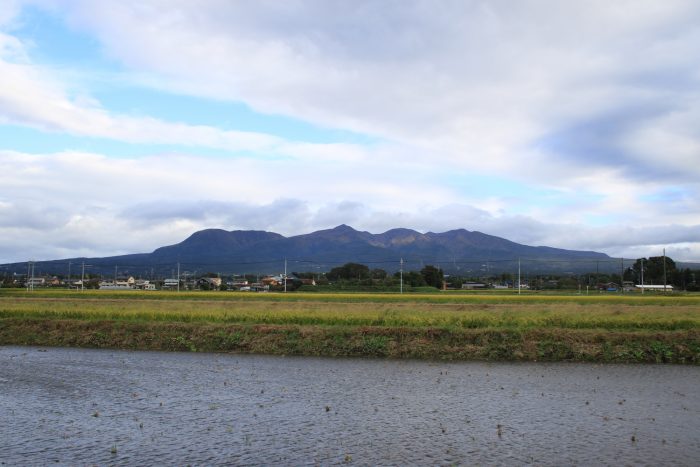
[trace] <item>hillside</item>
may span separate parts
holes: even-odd
[[[402,259],[406,270],[419,269],[426,264],[434,264],[451,273],[512,271],[517,268],[518,260],[527,265],[529,272],[560,272],[619,271],[619,262],[600,252],[569,250],[540,246],[529,246],[484,233],[459,229],[441,233],[421,233],[410,229],[398,228],[379,234],[356,230],[344,224],[334,228],[288,237],[265,231],[229,231],[218,229],[208,229],[196,232],[180,243],[158,248],[153,252],[100,258],[75,258],[38,263],[43,272],[64,273],[68,262],[72,263],[75,272],[83,262],[90,264],[90,271],[105,274],[114,273],[115,266],[121,274],[168,274],[180,263],[181,269],[199,273],[210,271],[224,273],[277,273],[282,272],[286,258],[289,271],[327,271],[336,266],[348,262],[357,262],[392,272],[399,269]],[[26,263],[18,263],[17,272],[26,272]]]

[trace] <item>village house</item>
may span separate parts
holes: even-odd
[[[99,289],[104,290],[125,290],[134,289],[135,283],[134,277],[130,276],[125,278],[119,278],[115,281],[103,281],[99,282]]]
[[[276,286],[281,284],[283,279],[279,276],[267,276],[262,278],[260,282],[264,285],[268,286]]]
[[[222,279],[218,277],[202,277],[196,281],[196,285],[198,288],[209,289],[218,289],[222,283]]]
[[[614,292],[618,291],[619,286],[617,283],[613,282],[608,282],[604,283],[601,283],[597,284],[597,288],[602,291]]]

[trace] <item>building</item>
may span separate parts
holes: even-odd
[[[179,280],[174,278],[169,278],[171,279],[165,279],[163,283],[163,289],[177,289],[179,286]]]
[[[669,285],[664,285],[651,284],[647,285],[636,285],[637,290],[646,291],[665,291],[672,292],[673,290],[673,286]]]
[[[212,277],[204,277],[197,280],[196,285],[197,287],[207,289],[219,289],[222,283],[222,279],[218,277],[210,278]]]
[[[279,285],[282,281],[282,278],[280,277],[267,276],[267,277],[262,278],[260,282],[264,285],[271,286],[275,286]]]
[[[597,288],[602,291],[614,292],[618,291],[619,287],[618,283],[612,282],[608,282],[604,283],[601,283],[597,284]]]
[[[97,287],[101,290],[132,290],[133,286],[129,285],[127,282],[121,281],[114,282],[112,281],[100,281]]]
[[[41,287],[46,286],[46,278],[42,277],[30,277],[27,281],[27,285],[30,287]]]
[[[135,285],[135,279],[131,276],[127,278],[120,278],[115,281],[103,281],[99,282],[99,289],[104,290],[127,290],[134,289]]]
[[[141,290],[156,290],[155,284],[154,284],[147,280],[137,280],[134,285],[134,288]]]

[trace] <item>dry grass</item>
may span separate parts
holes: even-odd
[[[539,328],[634,330],[677,330],[700,329],[700,306],[669,304],[659,305],[654,301],[632,304],[622,302],[595,300],[584,303],[562,300],[558,297],[547,302],[490,303],[467,301],[452,303],[411,301],[389,302],[380,300],[372,302],[329,302],[310,299],[306,301],[284,301],[258,299],[259,295],[247,295],[256,298],[249,300],[204,300],[198,299],[160,300],[97,298],[69,298],[55,299],[39,297],[0,297],[0,318],[36,318],[134,321],[230,323],[249,324],[281,324],[339,326],[381,326],[459,328],[465,329],[482,328],[530,329]]]
[[[44,293],[5,293],[0,293],[0,345],[45,345],[190,351],[205,351],[308,355],[448,359],[699,363],[700,359],[700,297],[669,297],[461,295],[279,294],[190,293]]]

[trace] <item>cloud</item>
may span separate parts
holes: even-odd
[[[683,256],[676,259],[697,259],[700,255],[700,226],[691,220],[686,224],[673,223],[673,214],[655,211],[655,223],[646,218],[648,213],[631,210],[628,224],[616,223],[593,226],[567,219],[562,209],[550,208],[534,215],[493,211],[487,199],[473,199],[474,203],[450,202],[456,195],[440,185],[442,176],[414,191],[403,184],[403,177],[416,176],[412,168],[392,180],[382,179],[382,170],[373,176],[364,173],[365,168],[342,167],[349,186],[339,185],[337,179],[331,176],[335,163],[314,169],[284,160],[262,173],[253,171],[254,162],[240,164],[237,171],[222,171],[219,161],[193,156],[157,156],[135,159],[112,159],[96,154],[70,152],[38,155],[0,151],[0,235],[13,241],[0,246],[0,262],[27,260],[27,255],[43,259],[82,255],[97,256],[151,251],[160,246],[179,242],[195,231],[206,228],[269,230],[291,236],[346,223],[358,229],[378,233],[397,227],[408,227],[424,232],[466,228],[504,237],[524,244],[604,251],[612,255],[652,253],[664,246]],[[365,192],[355,185],[364,177],[378,186]],[[594,206],[589,208],[593,212],[601,212]]]
[[[541,154],[543,164],[553,157],[626,168],[659,174],[656,163],[629,148],[637,127],[677,114],[691,100],[698,97],[698,60],[700,45],[696,26],[700,10],[694,2],[593,2],[585,5],[533,2],[438,2],[411,1],[394,4],[367,2],[313,2],[238,4],[211,2],[169,2],[166,9],[157,2],[114,2],[109,8],[90,2],[57,2],[76,26],[97,35],[110,55],[143,76],[150,74],[152,83],[186,93],[245,102],[263,112],[280,113],[331,127],[347,128],[412,145],[452,163],[506,171],[516,178],[543,141],[567,139]],[[685,158],[672,156],[667,163],[669,177],[684,171]],[[688,127],[694,120],[690,114],[676,116]],[[536,171],[526,171],[527,177],[537,177]],[[691,132],[691,141],[698,140],[698,132]]]
[[[161,144],[177,147],[177,154],[153,151],[148,157],[132,158],[66,150],[43,155],[12,151],[11,141],[0,148],[0,232],[27,248],[40,247],[43,254],[135,252],[173,243],[202,227],[253,228],[295,234],[345,223],[374,232],[400,226],[437,231],[458,228],[485,231],[521,242],[580,249],[601,249],[611,254],[646,251],[667,244],[687,258],[699,257],[697,241],[700,135],[700,7],[693,1],[551,2],[410,1],[393,3],[316,1],[239,3],[210,0],[196,2],[48,0],[30,4],[63,18],[70,27],[98,38],[105,55],[121,64],[117,79],[163,92],[245,104],[258,111],[379,137],[375,144],[295,142],[259,132],[231,130],[115,111],[93,97],[89,80],[65,78],[90,73],[42,63],[15,33],[19,4],[4,2],[0,17],[0,124],[29,126],[38,130],[140,145]],[[9,257],[19,254],[6,247],[0,254]],[[212,157],[210,149],[230,157]]]
[[[129,143],[164,144],[214,148],[233,153],[244,151],[266,151],[270,153],[284,152],[285,140],[261,133],[223,130],[207,126],[165,121],[149,117],[137,117],[112,113],[104,109],[92,100],[81,96],[71,98],[66,86],[57,79],[46,78],[57,75],[49,69],[29,63],[13,63],[3,59],[0,54],[0,122],[25,125],[47,131],[67,133],[80,136],[106,138]],[[16,51],[19,44],[7,40],[8,47]]]

